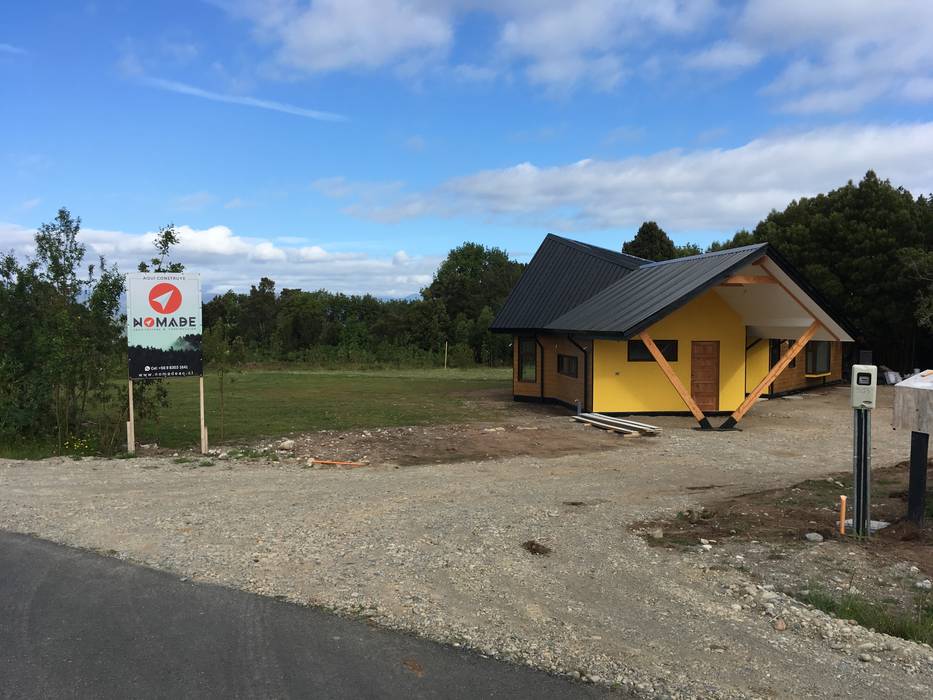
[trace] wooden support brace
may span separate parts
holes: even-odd
[[[647,332],[641,332],[638,337],[644,344],[687,407],[703,429],[711,429],[709,422],[681,381]]]
[[[813,322],[782,358],[774,366],[742,403],[726,420],[720,427],[720,430],[727,430],[732,428],[737,424],[766,389],[797,356],[820,328],[822,324],[815,319]]]

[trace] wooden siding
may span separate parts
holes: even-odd
[[[538,335],[540,346],[537,351],[537,371],[535,383],[518,381],[519,372],[518,335],[513,338],[513,392],[514,396],[541,398],[541,377],[544,381],[544,398],[556,400],[574,407],[578,400],[583,407],[585,399],[587,404],[583,410],[590,410],[592,403],[592,396],[586,396],[586,382],[592,375],[592,362],[586,359],[583,352],[566,336],[553,335]],[[578,376],[574,378],[558,373],[558,354],[576,357],[578,364]],[[589,351],[592,345],[591,341],[578,339],[578,343]]]
[[[826,377],[806,378],[806,350],[802,351],[796,358],[796,366],[786,368],[777,378],[771,386],[771,394],[777,394],[820,386],[827,383],[836,382],[842,380],[842,367],[843,361],[842,342],[834,341],[831,348],[830,373]],[[781,345],[781,357],[785,355],[788,349],[788,344],[785,340]]]

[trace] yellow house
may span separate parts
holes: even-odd
[[[513,393],[516,399],[554,401],[586,411],[605,413],[677,413],[689,411],[704,428],[710,428],[708,415],[730,414],[721,427],[731,429],[762,394],[775,395],[842,380],[843,344],[853,340],[849,326],[830,310],[815,290],[767,243],[662,262],[653,262],[548,234],[492,324],[493,331],[513,334]]]

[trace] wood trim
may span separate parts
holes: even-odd
[[[655,344],[647,331],[643,331],[637,336],[645,345],[675,390],[680,396],[692,414],[701,425],[705,427],[709,425],[706,417],[697,405],[676,374]]]
[[[722,428],[732,428],[742,418],[761,395],[766,387],[772,383],[776,378],[797,356],[811,339],[816,332],[823,325],[815,319],[803,334],[788,351],[771,369],[736,410],[724,423]]]
[[[769,274],[760,276],[754,275],[733,275],[727,278],[720,283],[723,286],[740,286],[760,284],[778,284],[777,280]]]

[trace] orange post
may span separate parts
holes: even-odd
[[[841,494],[840,499],[839,531],[840,535],[845,535],[845,531],[846,509],[847,497]]]

